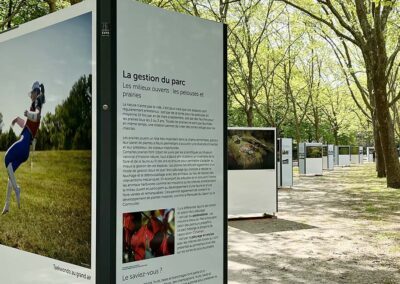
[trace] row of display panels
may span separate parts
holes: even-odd
[[[364,147],[360,146],[348,146],[338,145],[340,146],[335,146],[335,165],[342,166],[348,166],[351,164],[362,164],[364,161]]]
[[[330,155],[348,155],[350,156],[363,155],[363,147],[355,146],[334,146],[333,150],[328,149],[329,145],[324,145],[320,143],[307,143],[304,155],[299,157],[310,158],[321,158]]]
[[[363,150],[364,160],[369,160],[369,157],[371,157],[376,154],[375,153],[374,147],[363,147]],[[293,159],[296,160],[297,160],[299,156],[298,151],[297,144],[293,144]],[[328,156],[328,151],[327,149],[328,145],[324,144],[323,147],[322,152],[322,156],[324,157]],[[316,154],[312,153],[312,151],[310,148],[308,155],[308,158]],[[345,148],[349,147],[353,147],[357,148],[359,146],[340,146]],[[337,151],[337,146],[334,145],[334,155]],[[342,150],[341,151],[345,152],[348,150]],[[352,150],[355,151],[357,150]],[[399,152],[400,154],[400,149]]]
[[[7,140],[1,147],[7,162],[0,175],[1,205],[5,204],[0,221],[0,283],[33,284],[83,284],[199,282],[211,284],[227,282],[226,127],[226,27],[222,24],[160,9],[131,0],[101,1],[88,0],[30,22],[0,35],[0,82],[2,86],[0,112]],[[98,8],[109,3],[116,9],[107,9],[113,19],[97,17],[107,10]],[[18,136],[22,132],[21,138],[9,148],[13,130]],[[29,149],[36,134],[36,152]],[[19,187],[7,182],[8,177],[17,180]],[[29,112],[40,112],[39,117]],[[41,82],[44,88],[36,88]]]
[[[300,174],[318,175],[322,175],[323,170],[334,170],[334,165],[341,166],[348,166],[351,164],[362,164],[364,160],[364,154],[363,147],[359,146],[346,146],[324,145],[320,143],[299,143],[299,170]],[[368,159],[372,158],[368,154]]]

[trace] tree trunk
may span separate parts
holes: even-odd
[[[10,29],[12,25],[12,11],[13,13],[12,8],[13,4],[12,0],[9,0],[8,14],[7,17],[9,19],[7,23],[7,29]]]
[[[384,162],[385,164],[387,180],[387,186],[394,188],[400,188],[400,165],[397,153],[397,149],[395,144],[394,135],[394,130],[392,121],[391,116],[389,110],[389,106],[386,89],[386,80],[381,75],[376,73],[380,73],[378,69],[375,73],[374,79],[376,110],[376,114],[378,125],[379,136],[381,144]],[[386,74],[383,71],[383,76]]]
[[[49,12],[52,13],[56,11],[57,9],[56,4],[56,0],[46,0],[47,3],[49,7]]]
[[[253,123],[254,117],[254,116],[252,108],[248,109],[250,110],[246,110],[246,114],[247,126],[249,127],[253,127],[254,125],[254,121]]]
[[[374,136],[375,154],[375,159],[377,175],[378,178],[385,178],[386,176],[386,172],[385,163],[383,159],[383,156],[381,142],[379,135],[378,128],[376,121],[376,119],[373,115],[373,132]]]
[[[319,119],[318,115],[316,116],[315,117],[315,126],[314,124],[315,130],[315,140],[316,142],[320,142],[320,138],[319,123]]]
[[[334,141],[335,143],[333,144],[338,145],[339,145],[338,136],[338,130],[335,126],[335,129],[333,131],[334,137]]]

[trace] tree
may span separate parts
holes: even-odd
[[[63,149],[91,149],[91,116],[92,112],[91,108],[92,100],[92,85],[91,87],[92,78],[90,74],[88,77],[84,76],[79,79],[73,86],[67,99],[60,105],[56,109],[55,114],[55,118],[59,120],[60,130],[63,135]]]
[[[256,60],[259,55],[262,45],[267,36],[267,32],[268,26],[277,18],[273,15],[274,11],[273,2],[270,2],[265,11],[267,15],[261,22],[256,16],[259,9],[263,9],[260,0],[254,1],[240,1],[235,9],[240,20],[229,30],[230,38],[228,44],[229,49],[232,55],[228,65],[228,76],[230,81],[229,88],[230,93],[241,107],[246,116],[247,126],[251,127],[254,126],[254,114],[256,106],[256,101],[260,94],[263,87],[256,78],[257,67]]]
[[[9,29],[16,26],[27,22],[37,18],[64,8],[70,5],[73,5],[82,1],[83,0],[45,0],[41,1],[35,0],[0,0],[0,29],[2,30]]]
[[[66,150],[75,149],[91,149],[92,143],[92,78],[90,74],[89,76],[82,76],[73,86],[67,99],[57,106],[54,114],[47,113],[42,120],[40,129],[37,135],[37,149],[41,150],[56,149],[62,149]]]
[[[0,113],[0,133],[1,135],[2,131],[4,125],[3,120],[3,115],[4,114]]]
[[[333,2],[329,0],[319,0],[315,3],[312,1],[297,1],[281,0],[289,5],[303,12],[310,17],[327,27],[332,31],[343,41],[357,48],[361,53],[364,61],[368,83],[372,91],[374,111],[374,117],[376,117],[376,125],[379,135],[380,143],[386,170],[388,187],[400,188],[400,164],[398,159],[396,146],[394,138],[394,130],[393,123],[390,111],[390,107],[398,98],[393,101],[389,101],[388,90],[388,79],[393,70],[394,63],[400,50],[400,38],[398,38],[397,43],[388,55],[388,50],[387,39],[390,33],[388,24],[396,2],[395,0],[373,1],[356,0],[353,2],[343,2],[341,1]],[[399,16],[395,12],[393,17]]]

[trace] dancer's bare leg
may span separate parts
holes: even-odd
[[[11,197],[12,185],[9,179],[8,182],[7,187],[6,200],[5,205],[3,209],[2,214],[3,215],[9,212],[10,199]]]
[[[18,208],[20,208],[20,189],[16,182],[16,178],[15,177],[13,168],[11,162],[7,167],[8,176],[16,195],[16,197]]]

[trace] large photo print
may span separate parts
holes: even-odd
[[[91,264],[91,246],[92,142],[92,14],[88,13],[36,31],[0,42],[0,101],[0,206],[0,244],[9,247],[89,268]]]
[[[271,169],[275,169],[275,134],[274,130],[232,130],[228,130],[228,169],[231,170]]]

